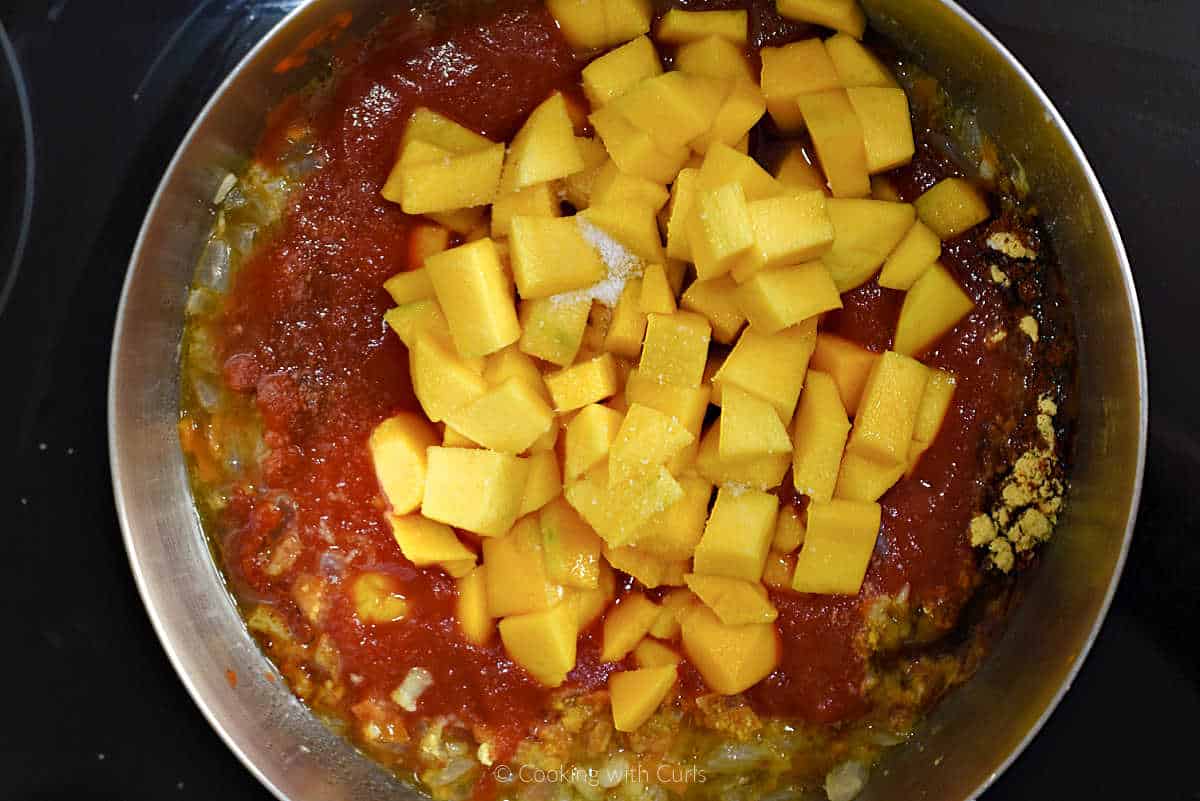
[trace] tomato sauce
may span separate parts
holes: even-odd
[[[224,309],[221,349],[227,385],[255,396],[269,450],[256,491],[234,498],[222,527],[233,532],[222,547],[236,583],[289,607],[287,585],[265,573],[258,553],[285,525],[299,533],[304,549],[295,570],[336,577],[367,569],[393,573],[412,609],[403,621],[379,627],[358,622],[346,592],[333,592],[321,630],[336,641],[346,673],[359,676],[348,704],[365,697],[386,697],[414,666],[429,669],[435,682],[421,697],[421,716],[452,714],[485,731],[502,759],[544,719],[552,695],[510,661],[499,644],[481,648],[465,642],[454,623],[454,582],[437,570],[417,570],[403,559],[383,519],[383,505],[365,443],[372,428],[392,413],[418,408],[409,383],[406,352],[381,319],[391,304],[381,284],[406,265],[410,219],[379,195],[409,113],[423,104],[497,140],[509,138],[531,109],[555,89],[576,90],[580,65],[544,9],[521,0],[510,0],[452,21],[428,24],[403,19],[383,25],[340,67],[338,80],[317,105],[294,104],[274,116],[258,157],[269,162],[289,149],[281,140],[301,122],[311,127],[318,166],[295,193],[277,235],[242,268]],[[868,711],[862,688],[867,666],[861,643],[863,606],[870,596],[909,589],[912,602],[951,622],[978,579],[966,531],[987,477],[981,453],[994,420],[1022,387],[1019,365],[1006,351],[985,349],[984,337],[1005,312],[1000,295],[986,280],[977,252],[949,247],[944,260],[976,300],[977,308],[926,360],[960,376],[953,410],[913,477],[901,481],[883,497],[883,527],[862,593],[856,598],[773,593],[783,646],[780,668],[748,694],[758,712],[826,723],[854,719]],[[878,351],[889,347],[902,296],[872,282],[844,296],[845,309],[828,317],[823,326]],[[583,634],[568,687],[602,688],[615,666],[600,663],[598,630]],[[775,44],[813,34],[806,26],[783,27],[768,3],[753,3],[753,44]],[[900,186],[910,196],[951,169],[926,150]],[[695,671],[685,665],[681,685],[690,693],[705,691]]]

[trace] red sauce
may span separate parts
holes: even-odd
[[[486,727],[502,758],[543,719],[550,694],[508,659],[499,643],[483,649],[464,642],[454,624],[454,583],[436,570],[416,570],[403,559],[383,520],[380,495],[365,443],[375,424],[402,409],[415,409],[404,348],[381,321],[390,301],[381,287],[384,279],[405,268],[410,219],[378,195],[409,113],[419,105],[429,106],[492,138],[507,139],[531,109],[554,89],[574,87],[579,66],[542,7],[514,0],[440,27],[422,28],[400,19],[374,33],[310,120],[320,165],[295,195],[276,236],[241,271],[225,310],[223,351],[228,385],[255,394],[269,449],[258,493],[241,496],[230,506],[226,558],[236,580],[260,596],[287,602],[288,588],[264,573],[257,556],[263,543],[286,524],[299,533],[305,549],[296,570],[320,575],[331,561],[395,574],[413,610],[404,621],[382,626],[360,624],[345,593],[336,591],[322,627],[337,643],[346,672],[360,675],[354,698],[386,696],[415,665],[432,671],[435,683],[421,697],[421,715],[456,714],[470,725]],[[867,711],[861,689],[866,668],[860,644],[863,604],[870,596],[909,588],[915,603],[953,615],[969,595],[976,569],[965,531],[984,479],[978,449],[1007,394],[996,387],[1020,386],[1019,366],[983,346],[983,337],[1003,311],[999,295],[982,276],[971,252],[948,249],[946,262],[961,278],[979,306],[926,360],[959,374],[956,401],[941,433],[912,478],[900,481],[883,499],[883,529],[859,598],[773,593],[783,645],[779,669],[749,693],[759,712],[823,722],[853,719]],[[902,296],[871,283],[844,296],[845,309],[827,318],[825,327],[880,351],[890,344]],[[585,689],[602,688],[614,666],[600,663],[596,629],[580,638],[578,663],[567,684]],[[269,160],[287,149],[280,142],[304,109],[298,103],[275,116],[258,155]],[[771,28],[769,4],[754,3],[755,41],[776,44],[810,31]],[[684,666],[682,686],[692,694],[706,691],[694,669]]]

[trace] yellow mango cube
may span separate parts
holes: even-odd
[[[433,422],[441,422],[454,413],[457,409],[483,395],[487,389],[486,381],[444,341],[431,336],[421,336],[415,343],[409,354],[410,375],[415,395],[427,417]]]
[[[630,279],[626,283],[619,298],[604,338],[603,349],[618,356],[633,359],[637,358],[640,353],[646,327],[646,316],[641,307],[642,279]]]
[[[836,384],[830,375],[816,370],[809,370],[793,426],[793,479],[796,492],[818,501],[828,501],[833,497],[844,452],[850,429],[850,425]]]
[[[447,416],[446,423],[473,441],[493,450],[516,454],[526,450],[554,424],[554,413],[541,395],[526,382],[514,377],[490,389],[480,396]]]
[[[620,388],[615,359],[608,352],[587,361],[581,362],[545,376],[545,382],[551,394],[555,409],[559,413],[571,411],[603,400],[615,394]]]
[[[431,336],[439,340],[449,341],[451,336],[449,326],[435,298],[428,298],[403,304],[385,312],[384,320],[410,350],[414,348],[418,338],[422,336]]]
[[[853,87],[845,90],[862,126],[868,173],[873,174],[887,171],[909,163],[915,154],[915,146],[907,96],[901,88]]]
[[[575,615],[579,631],[583,631],[599,620],[615,596],[616,586],[616,579],[614,571],[606,561],[601,559],[599,565],[599,579],[597,588],[586,588],[564,587],[564,603],[571,605]]]
[[[445,426],[441,443],[444,447],[467,448],[476,448],[482,446],[456,431],[451,426]]]
[[[777,590],[791,591],[792,579],[796,557],[793,553],[782,553],[774,549],[769,553],[762,580],[763,584],[770,589]]]
[[[520,517],[537,512],[562,493],[562,477],[555,451],[551,449],[533,452],[526,458],[529,463],[529,471],[519,513]]]
[[[695,198],[691,217],[686,224],[687,236],[698,278],[702,281],[710,280],[729,272],[739,258],[755,244],[754,233],[744,192],[740,184],[730,183],[711,189],[699,191]]]
[[[846,412],[850,416],[856,415],[865,384],[880,355],[845,338],[824,332],[817,335],[817,344],[810,362],[810,369],[824,372],[834,380]]]
[[[605,459],[621,425],[623,415],[618,411],[596,404],[584,406],[567,424],[565,440],[564,477],[568,483],[575,481]]]
[[[910,230],[915,220],[915,211],[912,205],[867,199],[830,198],[825,206],[835,229],[832,249],[823,257],[840,292],[847,292],[869,280]]]
[[[840,295],[829,270],[823,262],[817,261],[800,265],[759,271],[739,287],[735,297],[751,326],[759,329],[761,333],[772,334],[801,322],[813,316],[842,306]]]
[[[504,536],[485,538],[482,543],[483,563],[487,568],[485,585],[489,612],[494,616],[499,617],[549,609],[560,601],[563,595],[562,587],[550,580],[544,556],[542,534],[536,518],[531,516],[522,519]]]
[[[769,546],[773,536],[778,509],[778,500],[774,495],[754,489],[737,490],[721,487],[694,556],[694,572],[706,575],[725,576],[755,582],[760,580]]]
[[[636,540],[649,520],[678,501],[683,495],[683,488],[665,467],[650,468],[630,476],[622,476],[618,481],[610,481],[606,464],[594,469],[581,479],[565,487],[565,498],[610,546],[619,547],[630,544]]]
[[[517,217],[512,218],[510,242],[513,275],[519,295],[525,299],[546,297],[590,286],[605,278],[607,270],[599,254],[586,239],[576,218]]]
[[[790,421],[803,385],[809,361],[815,348],[817,335],[815,321],[811,320],[769,335],[751,327],[745,330],[712,379],[714,383],[723,386],[735,386],[769,402],[774,408],[781,421]]]
[[[673,664],[612,673],[609,677],[608,683],[615,730],[625,732],[633,732],[649,719],[666,698],[676,679],[677,667]]]
[[[649,207],[656,212],[667,204],[670,194],[663,185],[640,176],[630,175],[622,172],[610,158],[599,170],[593,183],[590,204],[597,206],[606,206],[612,208],[623,206]]]
[[[457,594],[455,608],[455,616],[466,639],[473,644],[483,646],[489,643],[495,631],[495,618],[488,609],[486,583],[486,566],[481,565],[455,581]]]
[[[690,142],[691,148],[698,153],[704,153],[717,142],[740,149],[740,143],[766,112],[766,104],[757,83],[751,80],[738,79],[733,81],[728,94],[719,109],[709,130]]]
[[[659,616],[651,627],[650,636],[662,640],[673,640],[679,637],[681,620],[693,607],[702,604],[697,597],[688,589],[681,587],[668,591],[661,600]]]
[[[686,560],[691,557],[703,534],[713,487],[711,483],[699,476],[683,476],[678,479],[683,489],[683,497],[662,512],[655,515],[647,522],[638,538],[638,548],[653,556],[670,561]]]
[[[834,229],[826,209],[826,199],[822,191],[803,191],[795,194],[759,200],[749,204],[748,209],[754,233],[754,242],[750,253],[731,268],[733,276],[739,283],[745,281],[758,270],[808,262],[819,258],[829,251],[834,241]]]
[[[787,19],[819,25],[845,33],[860,40],[865,32],[866,22],[865,16],[857,0],[777,0],[776,7],[780,15]]]
[[[707,77],[672,71],[642,81],[609,104],[636,128],[646,132],[660,149],[668,152],[673,149],[683,147],[710,128],[729,89],[727,82]]]
[[[485,238],[443,252],[429,258],[425,268],[434,287],[439,305],[446,317],[456,348],[465,359],[492,353],[516,341],[521,333],[516,314],[510,283],[491,239]]]
[[[610,159],[603,143],[598,138],[576,137],[576,143],[585,164],[584,169],[565,178],[559,183],[565,200],[578,209],[585,209],[590,203],[591,192],[597,177],[604,166]]]
[[[719,35],[709,36],[682,44],[675,51],[674,68],[686,73],[749,83],[757,85],[758,79],[747,58],[743,47]]]
[[[882,354],[869,376],[861,399],[847,448],[884,465],[903,464],[906,460],[909,444],[915,426],[917,411],[929,377],[930,370],[913,359],[888,350]]]
[[[907,460],[901,464],[883,464],[854,451],[846,451],[839,472],[834,497],[849,500],[871,502],[879,500],[902,476],[907,466]]]
[[[793,589],[798,592],[856,595],[860,590],[880,528],[881,510],[877,503],[835,499],[828,503],[813,502],[809,507],[805,541],[799,553],[793,579]]]
[[[719,419],[703,434],[695,461],[695,468],[701,476],[716,485],[743,485],[764,490],[779,486],[791,462],[791,457],[789,453],[771,454],[748,459],[724,460],[719,455],[720,425]]]
[[[581,346],[592,302],[586,298],[572,299],[546,297],[520,301],[519,318],[522,331],[517,347],[524,353],[563,367],[570,365],[575,359]]]
[[[542,537],[544,559],[548,580],[564,586],[581,589],[594,589],[599,587],[600,569],[600,558],[603,542],[563,497],[558,497],[541,509],[538,519]]]
[[[727,461],[755,458],[772,454],[791,453],[791,443],[786,430],[778,414],[769,402],[749,393],[735,385],[722,386],[721,429],[719,443],[719,456]]]
[[[581,225],[593,227],[588,238],[608,239],[629,251],[635,258],[647,262],[661,262],[665,257],[658,228],[655,209],[646,203],[612,204],[601,205],[595,203],[578,215]],[[604,243],[601,248],[607,250]]]
[[[484,362],[483,376],[490,386],[495,387],[510,379],[515,379],[524,384],[532,393],[549,402],[549,393],[545,386],[540,369],[531,357],[523,352],[515,345],[511,345],[506,348],[488,356]]]
[[[615,547],[606,545],[603,552],[605,558],[612,567],[627,574],[647,588],[651,589],[661,586],[682,586],[684,582],[683,578],[689,568],[688,560],[667,560],[649,553],[638,545]]]
[[[871,87],[892,88],[898,86],[890,70],[854,37],[843,33],[839,33],[825,41],[825,47],[835,67],[842,86],[846,88],[861,87]]]
[[[762,584],[729,577],[698,574],[689,574],[684,578],[688,587],[725,625],[742,625],[758,623],[773,623],[779,615]]]
[[[423,267],[415,270],[400,272],[385,281],[384,288],[398,306],[420,300],[431,299],[435,297],[434,289],[427,272]]]
[[[805,534],[805,525],[797,508],[794,504],[782,504],[777,519],[776,526],[771,545],[771,552],[788,554],[794,551],[803,543]]]
[[[428,467],[425,492],[421,508],[422,514],[431,519],[484,536],[501,536],[511,528],[520,510],[529,469],[527,460],[489,450],[435,447],[427,450]]]
[[[505,157],[503,143],[490,144],[485,148],[462,153],[456,153],[420,142],[412,142],[404,147],[381,191],[383,198],[399,204],[407,214],[425,214],[450,211],[489,204],[495,198]]]
[[[406,515],[419,507],[423,496],[427,468],[426,449],[437,443],[437,435],[430,423],[415,414],[402,412],[383,421],[374,428],[369,438],[368,443],[377,480],[394,514]]]
[[[877,281],[883,287],[900,290],[908,290],[916,280],[941,257],[941,241],[937,235],[923,223],[917,220],[885,261]]]
[[[635,664],[640,668],[652,668],[678,665],[680,659],[679,654],[672,648],[653,639],[645,638],[634,648],[633,655]]]
[[[572,123],[564,96],[556,92],[536,107],[530,114],[510,144],[500,186],[510,190],[517,190],[562,178],[584,169],[584,161],[577,144]]]
[[[957,385],[957,377],[949,371],[934,368],[930,373],[928,381],[918,409],[913,432],[913,441],[928,446],[934,441],[950,408]]]
[[[699,169],[687,168],[679,172],[671,188],[669,201],[664,214],[664,224],[666,240],[666,255],[671,258],[687,261],[691,260],[691,251],[687,236],[687,225],[694,204]]]
[[[776,168],[775,177],[781,185],[793,191],[819,191],[823,194],[828,194],[828,188],[826,180],[819,167],[806,155],[804,148],[797,146],[790,149]]]
[[[698,387],[702,378],[711,336],[711,327],[706,318],[693,313],[680,311],[670,315],[651,314],[647,316],[647,328],[638,370],[643,377],[684,387]]]
[[[443,115],[426,108],[422,107],[415,110],[408,119],[401,141],[401,153],[412,141],[420,141],[453,153],[461,154],[485,149],[494,145],[492,141]]]
[[[679,420],[648,406],[633,402],[625,415],[610,449],[609,456],[610,483],[645,469],[650,466],[664,465],[696,439]]]
[[[493,238],[506,238],[511,236],[511,221],[516,216],[552,218],[560,216],[560,207],[554,184],[546,182],[529,186],[518,190],[502,192],[498,195],[491,208],[490,232]]]
[[[659,607],[647,598],[643,593],[634,591],[624,596],[609,611],[605,618],[603,629],[603,642],[600,661],[609,662],[621,661],[644,638],[659,614]]]
[[[621,96],[642,80],[662,74],[662,65],[654,45],[648,37],[640,36],[592,60],[582,71],[581,76],[584,93],[593,108],[599,108],[614,99]]]
[[[560,686],[575,664],[578,629],[575,607],[571,604],[560,603],[550,609],[507,617],[499,622],[501,639],[510,658],[542,684],[552,687]]]
[[[650,29],[652,10],[649,0],[605,0],[605,18],[610,44],[618,44],[647,33]]]
[[[729,184],[739,184],[742,188],[747,203],[782,194],[782,188],[778,182],[750,156],[722,143],[714,143],[705,154],[697,178],[697,191],[713,190]]]
[[[637,403],[653,408],[677,420],[693,436],[693,442],[679,451],[667,464],[668,470],[674,475],[680,475],[692,462],[698,449],[701,429],[711,394],[710,386],[704,385],[697,387],[681,387],[644,377],[640,371],[635,369],[628,377],[625,388],[625,399],[629,405]]]
[[[881,200],[892,202],[902,202],[902,199],[894,182],[887,175],[876,175],[871,177],[871,195],[872,199]]]
[[[893,347],[896,352],[911,356],[919,355],[952,329],[973,310],[974,303],[961,287],[954,277],[940,264],[934,264],[915,281],[905,296],[897,323]]]
[[[398,621],[408,616],[410,609],[408,601],[400,591],[399,583],[394,576],[376,572],[363,572],[356,577],[351,586],[351,593],[355,607],[355,614],[362,622],[370,624],[383,624]]]
[[[467,237],[474,232],[482,230],[487,221],[485,209],[481,207],[472,207],[443,212],[428,212],[424,216],[449,230]]]
[[[674,291],[671,287],[664,265],[660,264],[650,264],[645,268],[638,303],[639,308],[643,315],[650,313],[671,314],[675,312],[677,308]]]
[[[962,178],[949,178],[943,180],[922,194],[915,203],[918,217],[943,240],[954,238],[988,219],[990,212],[986,199],[970,182]]]
[[[811,136],[832,195],[837,198],[856,198],[869,196],[870,184],[863,128],[844,88],[801,95],[797,101],[802,116]]]
[[[389,514],[387,518],[393,537],[405,558],[418,567],[426,567],[461,561],[469,562],[473,566],[476,560],[476,555],[461,542],[450,527],[417,514],[401,516]]]
[[[737,302],[736,294],[737,284],[730,275],[722,275],[712,279],[694,281],[684,293],[679,302],[683,309],[703,315],[710,323],[712,330],[712,339],[723,344],[728,344],[734,341],[746,320],[745,316]]]
[[[662,149],[647,132],[637,128],[611,103],[591,113],[589,120],[610,156],[622,172],[643,177],[661,184],[671,183],[689,157],[691,151],[683,146]]]
[[[679,45],[702,40],[710,36],[716,36],[738,45],[745,45],[747,39],[748,15],[745,10],[738,10],[695,12],[674,8],[664,14],[659,24],[655,35],[657,40],[668,44]]]
[[[696,605],[681,620],[681,634],[684,651],[711,690],[722,695],[735,695],[749,689],[774,671],[780,659],[779,636],[773,623],[758,623],[733,626],[722,623],[715,613],[705,606]]]
[[[802,130],[806,124],[797,104],[798,98],[807,94],[835,89],[840,86],[836,69],[821,40],[814,38],[791,43],[780,47],[765,47],[761,49],[761,87],[768,111],[781,131],[792,133]]]

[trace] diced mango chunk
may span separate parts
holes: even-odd
[[[817,337],[815,320],[811,319],[773,334],[764,334],[757,328],[747,328],[713,377],[713,384],[737,386],[771,403],[782,421],[791,421],[803,385],[809,362],[816,345]]]
[[[626,573],[647,588],[651,589],[661,586],[682,586],[689,567],[687,559],[669,560],[656,556],[644,550],[638,545],[615,547],[606,545],[603,552],[606,561],[616,569]]]
[[[647,132],[636,127],[610,103],[592,113],[588,118],[612,159],[623,172],[644,177],[652,181],[664,184],[670,183],[686,162],[691,152],[684,146],[662,149]]]
[[[697,191],[712,190],[730,184],[737,184],[741,186],[747,203],[781,194],[782,189],[778,182],[750,156],[722,143],[714,143],[706,152],[697,177]]]
[[[768,111],[778,127],[785,132],[795,132],[804,128],[804,120],[796,101],[802,95],[836,89],[840,84],[835,67],[820,39],[813,38],[777,47],[763,47],[760,52],[762,65],[761,84]]]
[[[677,669],[673,664],[613,673],[609,678],[609,689],[615,729],[619,731],[632,732],[639,728],[663,702],[675,682]]]
[[[827,203],[827,210],[834,227],[835,236],[832,248],[824,259],[840,292],[846,292],[866,282],[875,273],[912,227],[915,219],[915,212],[912,205],[867,199],[852,199],[832,198]]]
[[[511,236],[511,221],[516,216],[553,218],[560,216],[559,201],[552,183],[544,182],[513,191],[501,192],[492,205],[490,231],[493,238],[505,238]]]
[[[754,232],[743,188],[740,183],[730,183],[711,189],[702,189],[695,198],[691,217],[686,226],[688,242],[696,268],[698,280],[707,281],[729,272],[740,257],[755,244]]]
[[[692,461],[698,448],[702,425],[711,394],[711,386],[682,387],[657,381],[643,376],[640,370],[633,370],[626,381],[625,398],[629,404],[639,403],[657,410],[677,420],[694,438],[692,443],[686,446],[669,461],[667,466],[671,473],[679,475]]]
[[[919,405],[929,377],[929,369],[911,358],[888,350],[882,354],[867,379],[847,448],[884,465],[904,464],[906,459]]]
[[[713,611],[704,606],[697,606],[690,609],[681,622],[682,643],[687,656],[695,666],[710,689],[722,695],[735,695],[746,690],[768,676],[777,666],[780,656],[779,636],[772,623],[759,623],[733,626],[722,623]]]
[[[362,622],[370,624],[383,624],[397,621],[407,616],[409,612],[409,602],[400,591],[399,583],[394,576],[377,572],[362,572],[354,580],[351,589],[356,615]]]
[[[545,559],[542,533],[535,516],[523,517],[505,536],[485,538],[482,542],[483,562],[487,569],[485,585],[489,612],[494,616],[499,617],[549,609],[563,598],[563,588],[550,580]]]
[[[599,586],[600,558],[603,542],[563,497],[559,497],[543,507],[538,517],[542,538],[544,559],[548,579],[554,583],[581,589],[594,589]]]
[[[697,472],[712,483],[719,485],[743,485],[759,489],[770,489],[780,484],[791,462],[790,453],[771,454],[755,458],[734,460],[722,460],[719,454],[720,420],[717,420],[703,435],[695,462]]]
[[[840,295],[829,270],[823,262],[817,261],[805,264],[760,271],[756,273],[737,289],[736,298],[750,325],[765,334],[773,334],[823,312],[842,307]]]
[[[381,422],[372,432],[368,442],[377,479],[394,513],[401,515],[408,514],[420,506],[424,491],[426,472],[426,448],[437,443],[437,434],[428,422],[417,415],[402,412]]]
[[[874,174],[890,170],[910,162],[914,156],[915,148],[907,96],[901,88],[853,87],[846,90],[847,94],[862,127],[868,172]]]
[[[825,47],[834,64],[842,86],[847,88],[858,87],[880,87],[885,88],[897,86],[895,79],[888,68],[854,37],[842,33],[825,40]]]
[[[489,204],[495,198],[500,179],[505,149],[503,143],[489,144],[481,149],[458,153],[414,140],[404,146],[381,191],[384,198],[399,204],[406,214],[426,214],[452,211]]]
[[[734,80],[729,92],[720,107],[709,130],[691,142],[691,148],[698,153],[706,153],[713,146],[719,143],[742,150],[742,142],[766,112],[766,103],[756,82],[739,78]]]
[[[657,212],[666,205],[669,199],[668,189],[661,184],[642,177],[621,172],[614,162],[609,160],[600,169],[593,184],[590,202],[594,206],[619,207],[627,207],[635,206],[648,207]]]
[[[510,243],[513,274],[519,295],[525,299],[545,297],[588,287],[603,279],[608,272],[598,253],[586,239],[576,218],[516,217],[512,218]]]
[[[773,495],[754,489],[741,490],[721,487],[694,557],[694,572],[703,574],[738,578],[753,582],[760,581],[769,545],[773,536],[778,508],[778,499]]]
[[[432,297],[406,303],[388,310],[384,316],[384,320],[410,350],[414,349],[417,339],[423,336],[429,336],[449,342],[450,338],[449,326],[436,299]]]
[[[485,565],[479,565],[468,574],[456,580],[457,595],[455,609],[455,615],[460,627],[468,641],[476,645],[486,645],[491,639],[495,631],[495,618],[491,613],[487,604],[486,569]]]
[[[768,556],[762,579],[763,584],[767,587],[776,590],[791,591],[792,578],[796,559],[796,555],[792,553],[784,553],[773,549]]]
[[[941,264],[934,264],[915,281],[905,297],[897,324],[893,347],[899,353],[912,356],[919,355],[952,329],[973,310],[975,304],[950,273]]]
[[[575,666],[578,626],[574,605],[564,602],[546,610],[507,617],[499,622],[500,635],[508,655],[544,685],[556,687],[562,684],[567,674]]]
[[[957,378],[953,373],[939,369],[935,369],[930,372],[929,379],[919,406],[913,432],[913,440],[927,446],[935,440],[950,407],[957,385]]]
[[[415,110],[408,119],[401,141],[401,151],[413,141],[420,141],[454,153],[466,153],[487,148],[493,144],[490,140],[443,115],[426,108],[422,107]]]
[[[586,298],[569,300],[552,297],[546,297],[520,301],[520,321],[522,333],[518,343],[520,350],[530,355],[564,367],[570,365],[575,359],[581,345],[592,302]]]
[[[425,263],[440,306],[446,317],[456,348],[465,359],[494,352],[516,341],[521,334],[512,296],[511,285],[503,268],[492,239],[484,238],[432,256]]]
[[[844,88],[800,95],[797,101],[805,124],[812,138],[823,172],[827,178],[832,196],[839,198],[853,198],[866,197],[870,192],[869,174],[863,127]]]
[[[642,81],[606,107],[615,109],[636,128],[647,133],[658,148],[668,152],[673,149],[684,147],[710,127],[729,89],[728,84],[718,79],[672,71]]]
[[[545,382],[550,392],[557,412],[566,412],[603,400],[616,393],[619,389],[616,361],[611,354],[606,353],[586,361],[578,363],[545,376]]]
[[[941,241],[935,233],[924,224],[918,220],[886,259],[878,279],[880,285],[887,288],[902,290],[908,290],[917,279],[938,260],[941,254]]]
[[[632,592],[622,597],[617,604],[610,609],[604,621],[601,660],[605,662],[621,661],[645,636],[660,612],[659,607],[639,592]]]
[[[696,439],[680,421],[651,407],[634,402],[629,407],[610,449],[609,458],[610,481],[615,481],[653,466],[665,464]]]
[[[793,589],[799,592],[854,595],[859,592],[880,529],[881,509],[877,503],[835,499],[828,503],[813,502],[809,507],[805,540],[798,557],[793,579]]]
[[[842,32],[860,40],[865,32],[866,22],[865,16],[857,0],[777,0],[776,6],[780,15],[787,19],[816,24]]]
[[[776,526],[771,545],[771,550],[780,553],[790,553],[795,550],[803,543],[805,532],[805,526],[800,513],[794,504],[782,504],[777,519]]]
[[[665,43],[679,45],[704,39],[710,36],[718,36],[734,44],[743,45],[747,42],[748,15],[745,10],[711,11],[695,12],[674,8],[664,14],[655,34],[658,40]]]
[[[681,587],[667,592],[660,602],[660,613],[650,631],[650,636],[663,640],[673,640],[679,638],[681,618],[693,607],[701,603],[690,590]]]
[[[567,425],[564,452],[564,478],[569,483],[575,481],[606,458],[609,449],[615,439],[623,418],[621,412],[596,404],[591,404],[580,410]]]
[[[712,328],[712,339],[723,344],[729,344],[735,339],[746,321],[745,316],[738,304],[736,297],[737,283],[730,275],[723,275],[713,279],[702,281],[694,281],[683,294],[680,305],[685,309],[702,315],[707,318]]]
[[[711,335],[710,323],[702,316],[692,313],[680,311],[670,315],[649,314],[647,320],[647,330],[638,369],[644,377],[684,387],[697,387],[702,379]]]
[[[421,268],[398,273],[385,281],[384,288],[389,294],[397,305],[401,305],[420,300],[429,299],[435,296],[433,286],[425,269]]]
[[[696,188],[699,171],[694,168],[685,168],[680,171],[672,185],[668,204],[665,211],[666,255],[672,259],[691,260],[691,251],[687,233],[687,224],[690,219],[696,193]]]
[[[664,314],[673,314],[677,308],[675,295],[666,272],[665,266],[661,264],[650,264],[645,268],[638,300],[640,309],[643,314],[653,313]]]
[[[711,483],[702,477],[685,475],[678,479],[683,489],[683,497],[666,509],[652,517],[644,526],[637,540],[639,549],[664,560],[684,560],[691,557],[703,534],[713,487]]]
[[[446,423],[473,441],[493,450],[516,454],[526,450],[554,424],[554,414],[542,396],[526,382],[513,376],[446,417]]]
[[[827,374],[834,380],[847,414],[855,416],[868,377],[879,355],[845,338],[825,332],[820,332],[817,337],[817,344],[810,362],[810,369],[819,370]]]
[[[529,464],[529,472],[519,512],[519,518],[535,512],[562,494],[562,477],[557,455],[553,447],[544,450],[531,452],[526,458]]]
[[[899,479],[905,470],[906,464],[881,463],[854,451],[846,451],[839,472],[834,497],[844,499],[858,501],[876,501],[886,493]]]
[[[528,461],[506,454],[479,449],[446,448],[434,446],[427,450],[428,468],[425,493],[421,509],[426,517],[485,536],[501,536],[511,528],[520,510],[529,469]]]
[[[672,648],[653,639],[646,638],[642,640],[634,650],[633,655],[635,663],[639,668],[651,668],[677,665],[680,661],[680,655]]]
[[[838,474],[850,427],[836,383],[828,374],[810,369],[801,398],[793,427],[793,479],[796,492],[818,501],[830,501],[837,485]]]
[[[791,445],[787,432],[778,414],[769,402],[747,392],[738,386],[733,384],[722,387],[722,404],[719,455],[723,460],[730,461],[760,457],[773,454],[790,453]]]
[[[459,563],[473,567],[476,561],[476,555],[461,542],[450,527],[420,515],[412,514],[403,516],[388,515],[387,520],[395,540],[405,558],[418,567],[440,566],[444,568],[448,566],[457,567]]]
[[[447,343],[433,336],[421,336],[414,344],[409,355],[410,375],[415,394],[425,414],[432,421],[440,423],[462,406],[483,395],[487,391],[486,381]]]
[[[754,244],[750,252],[732,268],[733,277],[741,283],[756,271],[811,261],[819,258],[829,251],[834,241],[834,229],[827,212],[825,194],[820,191],[805,191],[790,195],[762,199],[749,204],[749,212],[754,233]]]
[[[682,44],[676,51],[674,63],[675,68],[683,72],[717,78],[729,79],[750,84],[757,85],[758,77],[754,72],[745,55],[744,48],[721,36],[712,35],[701,39]]]
[[[634,278],[627,281],[618,300],[604,338],[603,349],[622,357],[636,359],[640,353],[646,326],[646,316],[641,307],[642,280]]]
[[[776,179],[784,186],[794,190],[813,190],[828,194],[828,187],[825,178],[820,169],[806,154],[803,147],[795,146],[789,150],[776,169],[775,174]]]
[[[581,479],[566,486],[565,495],[568,501],[610,546],[618,547],[630,544],[638,538],[648,521],[677,502],[683,495],[683,488],[665,467],[652,468],[614,481],[609,480],[607,468],[598,466]]]
[[[990,210],[985,198],[970,182],[962,178],[947,178],[935,185],[918,198],[915,204],[919,218],[943,240],[954,238],[989,218]]]
[[[743,625],[755,623],[772,623],[779,616],[761,583],[726,577],[698,574],[688,574],[685,578],[688,588],[727,625]]]
[[[662,74],[662,66],[654,45],[648,37],[640,36],[592,60],[582,71],[581,78],[585,95],[593,107],[597,108],[622,95],[642,80]]]

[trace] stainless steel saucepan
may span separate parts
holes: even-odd
[[[983,128],[1022,165],[1063,268],[1077,318],[1080,414],[1068,510],[1004,636],[976,678],[949,696],[912,741],[889,752],[861,799],[969,799],[981,793],[1027,744],[1071,684],[1104,618],[1122,567],[1135,518],[1146,444],[1147,386],[1142,327],[1130,269],[1110,208],[1082,151],[1052,104],[1010,53],[964,11],[947,0],[863,0],[873,25],[943,83],[957,100],[976,111]],[[180,677],[209,721],[250,770],[279,798],[294,801],[364,801],[416,797],[318,721],[280,683],[265,679],[271,667],[245,628],[210,555],[191,497],[177,435],[180,342],[188,284],[213,221],[208,201],[225,173],[243,163],[263,128],[266,110],[295,86],[295,79],[271,71],[309,33],[347,9],[359,20],[377,19],[387,4],[373,0],[310,0],[281,22],[235,69],[197,119],[169,166],[150,207],[131,260],[115,329],[110,378],[109,435],[116,500],[133,571],[151,619]],[[235,689],[226,680],[227,669],[240,677]]]

